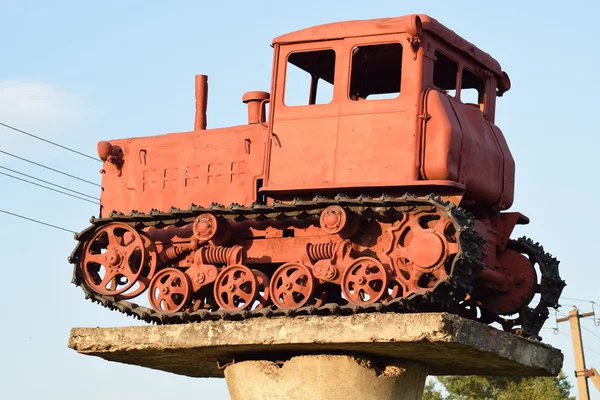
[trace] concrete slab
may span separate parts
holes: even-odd
[[[344,316],[319,316],[260,318],[238,321],[207,321],[180,325],[146,326],[111,328],[72,328],[68,346],[82,354],[100,357],[106,360],[145,367],[193,377],[224,377],[222,366],[233,361],[261,360],[282,361],[298,355],[323,354],[338,354],[358,356],[381,361],[410,360],[427,363],[429,375],[495,375],[556,376],[563,364],[563,352],[548,345],[519,337],[487,325],[446,313],[399,314],[381,313]]]

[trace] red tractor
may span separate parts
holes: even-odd
[[[340,22],[312,27],[280,36],[273,40],[274,55],[271,92],[248,92],[242,98],[248,109],[248,124],[226,128],[206,129],[207,77],[196,76],[196,115],[194,131],[99,142],[97,151],[103,162],[100,217],[91,219],[91,226],[76,236],[78,244],[68,261],[74,264],[74,281],[88,298],[104,306],[155,324],[186,323],[218,318],[373,312],[448,311],[486,323],[500,323],[505,330],[536,338],[548,315],[548,307],[555,307],[565,284],[558,272],[558,261],[529,239],[509,239],[515,225],[530,222],[519,212],[504,212],[513,204],[515,163],[501,130],[494,124],[496,99],[510,89],[510,80],[496,60],[432,18],[421,14],[394,18]],[[143,294],[148,298],[147,306],[129,300]],[[537,307],[529,307],[538,293]]]

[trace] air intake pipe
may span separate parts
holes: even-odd
[[[248,104],[248,124],[264,123],[266,119],[265,105],[268,101],[271,95],[267,92],[259,91],[252,91],[244,94],[242,98],[243,103]]]

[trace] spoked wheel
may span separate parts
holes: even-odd
[[[258,282],[251,270],[245,266],[241,265],[232,265],[223,269],[217,277],[214,286],[214,296],[217,303],[224,311],[238,311],[251,308],[258,295]]]
[[[156,272],[157,268],[158,254],[155,246],[152,240],[144,232],[138,232],[144,243],[147,259],[135,284],[131,286],[128,290],[117,295],[115,300],[128,300],[136,297],[145,291],[148,287]]]
[[[284,309],[292,309],[301,307],[307,304],[312,300],[315,289],[314,278],[309,268],[301,264],[290,262],[279,267],[275,272],[271,280],[270,286],[270,290],[273,303],[279,308]]]
[[[180,270],[173,268],[167,268],[157,273],[150,283],[148,293],[150,305],[157,311],[168,314],[180,311],[186,306],[190,298],[191,286],[188,276]]]
[[[128,225],[120,223],[111,223],[98,229],[90,240],[85,245],[81,258],[81,273],[86,284],[98,294],[112,296],[120,295],[133,287],[140,277],[144,277],[144,290],[148,277],[153,274],[156,267],[156,257],[149,256],[153,249],[150,240],[144,237],[133,228]],[[137,289],[133,293],[123,297],[131,298],[142,292]]]
[[[362,257],[355,260],[343,273],[341,279],[341,285],[343,293],[350,303],[358,305],[366,305],[376,303],[388,295],[387,287],[389,281],[387,272],[381,263],[377,260],[371,257]]]
[[[257,290],[258,291],[256,301],[258,304],[252,309],[261,309],[267,306],[271,302],[270,295],[270,286],[269,288],[270,281],[267,275],[260,271],[255,269],[251,269],[254,275],[258,285]]]

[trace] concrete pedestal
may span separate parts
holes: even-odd
[[[381,400],[412,400],[421,398],[427,374],[427,364],[407,361],[394,363],[394,365],[378,365],[369,360],[351,356],[337,355],[316,355],[312,356],[298,356],[280,364],[267,361],[247,361],[230,365],[224,370],[230,395],[232,400],[343,400],[358,399]]]
[[[342,316],[261,317],[238,321],[208,321],[178,325],[124,327],[120,328],[73,328],[68,346],[83,354],[97,356],[107,360],[150,368],[193,377],[225,377],[233,400],[267,399],[272,400],[329,399],[420,399],[426,375],[477,375],[556,376],[562,367],[563,357],[561,351],[546,344],[522,338],[487,325],[446,313],[401,314],[385,313]]]

